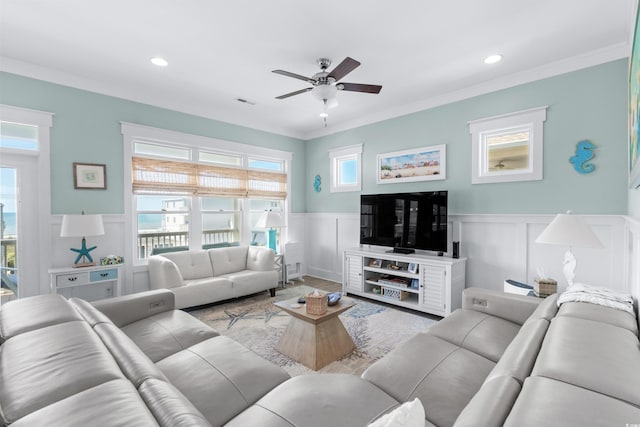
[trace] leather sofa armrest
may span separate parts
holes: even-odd
[[[531,315],[543,299],[539,298],[507,293],[504,292],[480,288],[468,288],[463,291],[462,309],[473,310],[491,315],[522,325]]]
[[[183,276],[174,262],[167,258],[162,256],[157,255],[148,257],[149,289],[166,289],[183,286],[184,282]]]
[[[142,292],[118,297],[91,302],[95,307],[103,313],[118,327],[122,327],[135,322],[166,311],[170,311],[175,309],[175,295],[169,290],[153,290]]]
[[[248,250],[247,259],[247,269],[257,271],[274,271],[275,255],[274,251],[269,248],[256,246],[249,246]]]

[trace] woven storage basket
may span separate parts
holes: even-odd
[[[307,314],[317,315],[321,315],[327,312],[328,304],[328,299],[326,294],[320,291],[320,296],[314,296],[313,292],[306,295],[306,310]]]
[[[537,296],[542,297],[546,297],[553,294],[557,292],[557,281],[550,279],[534,279],[534,292]]]
[[[392,299],[395,300],[402,300],[406,299],[409,295],[409,292],[397,289],[389,288],[383,286],[382,289],[382,295],[386,298]]]

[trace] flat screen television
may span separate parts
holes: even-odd
[[[361,195],[361,205],[360,244],[392,247],[394,252],[409,253],[419,250],[442,252],[447,252],[447,209],[448,195],[447,191],[422,192],[368,195]]]

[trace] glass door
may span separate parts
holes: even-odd
[[[1,279],[0,294],[0,304],[17,298],[18,294],[18,282],[19,272],[17,266],[17,258],[18,230],[17,223],[18,219],[17,186],[17,169],[9,167],[0,167],[0,275]]]

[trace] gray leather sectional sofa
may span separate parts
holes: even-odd
[[[637,317],[625,312],[586,303],[564,303],[558,311],[555,295],[544,300],[477,289],[466,289],[463,298],[463,308],[395,348],[360,376],[341,374],[302,375],[291,379],[283,370],[174,307],[174,295],[169,291],[158,290],[101,301],[93,306],[84,301],[52,295],[34,297],[7,303],[0,311],[0,415],[2,424],[16,426],[259,426],[278,427],[363,426],[417,396],[425,408],[427,426],[568,426],[629,425],[640,422],[640,348]]]

